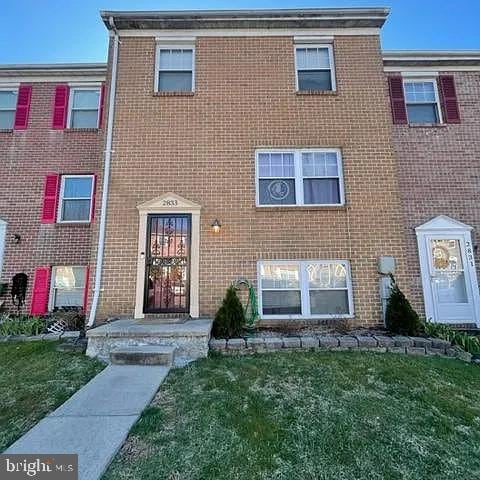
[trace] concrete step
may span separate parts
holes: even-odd
[[[120,347],[110,350],[110,360],[112,364],[125,365],[155,365],[172,366],[174,361],[175,346],[147,345],[140,346]]]
[[[110,352],[115,349],[148,346],[170,346],[175,347],[174,366],[183,366],[189,362],[208,355],[208,346],[213,320],[209,318],[187,320],[183,323],[156,323],[131,319],[123,319],[101,325],[87,331],[88,345],[86,354],[91,357],[98,357],[104,361],[111,363]]]

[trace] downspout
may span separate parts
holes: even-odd
[[[93,294],[92,303],[87,324],[87,328],[92,327],[95,320],[100,294],[105,244],[107,207],[109,188],[110,167],[112,154],[113,130],[117,77],[118,56],[119,42],[119,36],[112,16],[109,16],[109,24],[114,32],[113,43],[112,71],[110,84],[108,116],[105,156],[100,219],[97,257],[95,275],[95,280]]]

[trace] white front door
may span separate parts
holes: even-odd
[[[478,323],[480,319],[479,310],[479,296],[477,278],[475,268],[470,229],[459,230],[459,221],[454,228],[436,229],[429,229],[420,227],[417,231],[426,316],[435,322],[456,324],[473,323]]]
[[[427,243],[428,241],[430,286],[435,311],[434,320],[441,323],[470,323],[475,317],[470,275],[468,269],[465,269],[466,262],[465,255],[465,243],[463,237],[449,236],[426,236]]]

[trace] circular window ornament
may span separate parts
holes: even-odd
[[[274,180],[269,183],[267,189],[269,194],[271,198],[278,201],[283,200],[288,196],[290,192],[290,188],[287,182],[283,180]]]

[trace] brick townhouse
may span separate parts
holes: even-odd
[[[110,35],[108,67],[90,65],[52,68],[4,67],[0,70],[1,151],[6,153],[4,189],[1,194],[0,217],[6,224],[3,280],[9,281],[14,273],[25,272],[29,277],[26,306],[36,314],[65,305],[87,307],[90,325],[114,317],[170,321],[174,318],[213,316],[230,282],[245,277],[256,287],[261,321],[264,325],[346,318],[361,326],[381,323],[379,260],[394,259],[396,277],[419,311],[437,320],[460,324],[480,322],[473,233],[478,226],[478,109],[480,55],[384,52],[380,49],[380,30],[389,13],[385,8],[343,9],[164,12],[101,12]],[[27,128],[15,124],[27,111]],[[28,91],[27,109],[20,99]],[[106,75],[108,88],[101,87]]]
[[[103,143],[102,120],[102,94],[106,71],[105,65],[89,64],[51,65],[0,65],[0,262],[1,280],[9,286],[3,289],[0,299],[9,310],[41,314],[59,307],[82,307],[85,303],[85,292],[88,288],[92,235],[91,226],[95,219],[95,200],[96,176],[101,171]],[[24,306],[17,304],[22,299],[15,297],[15,306],[10,295],[12,279],[15,274],[26,274],[26,299]]]
[[[381,316],[377,267],[379,256],[395,256],[398,279],[406,286],[406,250],[394,153],[389,99],[384,76],[379,34],[388,13],[383,9],[338,9],[225,12],[103,12],[102,17],[111,34],[109,72],[117,67],[113,139],[102,280],[97,319],[113,314],[139,318],[163,315],[213,316],[230,282],[242,276],[256,285],[262,322],[267,323],[347,317],[362,325],[379,323]],[[118,62],[114,62],[114,47],[118,48]]]
[[[407,245],[407,266],[414,306],[432,320],[471,327],[480,326],[480,314],[476,262],[478,258],[478,235],[480,224],[480,52],[400,52],[384,52],[384,66],[392,94],[393,116],[393,141],[396,155]]]

